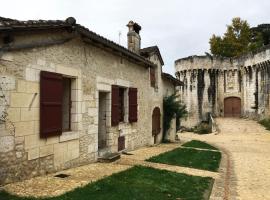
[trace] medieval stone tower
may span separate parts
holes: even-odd
[[[269,101],[270,81],[270,46],[267,46],[255,53],[244,55],[240,57],[232,59],[207,56],[193,56],[176,60],[175,63],[176,73],[176,77],[185,83],[180,90],[181,101],[186,104],[189,114],[187,120],[183,122],[183,125],[190,127],[207,120],[210,112],[213,116],[230,117],[239,117],[262,118],[270,113]]]

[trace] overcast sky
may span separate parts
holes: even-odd
[[[222,34],[226,29],[226,24],[230,23],[232,18],[237,16],[248,21],[251,26],[255,26],[261,23],[270,23],[270,0],[138,0],[134,1],[128,0],[0,0],[1,4],[0,9],[1,16],[23,20],[34,19],[65,19],[70,16],[75,17],[78,23],[103,36],[118,43],[119,41],[119,32],[121,32],[121,45],[126,46],[127,22],[131,20],[138,22],[142,27],[141,35],[142,41],[142,47],[158,45],[164,60],[165,64],[163,71],[174,74],[174,60],[191,55],[200,55],[209,51],[209,39],[213,33],[218,34]]]

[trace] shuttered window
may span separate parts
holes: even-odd
[[[150,81],[151,87],[155,87],[156,83],[155,73],[155,69],[154,68],[150,68]]]
[[[137,96],[137,88],[129,88],[129,94],[128,92],[129,96],[129,122],[137,122],[138,118],[137,120],[138,111]]]
[[[119,123],[120,116],[119,101],[119,87],[115,85],[112,85],[111,102],[111,125],[114,126],[118,125]]]
[[[63,84],[63,78],[61,74],[53,73],[49,72],[41,71],[40,78],[40,134],[41,138],[44,138],[57,135],[61,135],[62,131],[62,112]]]

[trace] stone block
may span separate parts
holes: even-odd
[[[21,108],[21,121],[32,121],[39,120],[39,110],[41,109],[37,108]]]
[[[88,116],[98,116],[98,110],[95,106],[94,108],[88,108]]]
[[[37,82],[28,81],[22,80],[18,80],[17,86],[17,90],[18,92],[29,93],[39,93],[39,83]]]
[[[0,84],[3,90],[6,91],[14,90],[15,88],[15,78],[11,76],[7,76],[1,75],[0,78]]]
[[[76,79],[73,79],[71,83],[71,89],[74,90],[82,90],[82,79],[78,79],[80,78]]]
[[[8,52],[6,52],[1,56],[1,60],[10,61],[10,62],[14,61],[14,57],[12,53]]]
[[[19,158],[17,159],[22,158],[22,152],[16,152],[16,158]]]
[[[28,68],[28,66],[25,70],[25,79],[29,81],[36,81],[36,70],[32,68]]]
[[[71,112],[72,114],[76,114],[76,113],[80,114],[82,109],[82,102],[72,102]]]
[[[59,167],[64,163],[66,159],[65,157],[67,157],[67,143],[61,143],[57,144],[54,144],[54,163],[55,167]]]
[[[78,122],[82,121],[82,114],[81,114],[75,113],[77,114],[71,114],[71,121],[74,122]]]
[[[25,139],[25,149],[31,149],[35,147],[38,147],[39,145],[39,140],[38,142],[39,138],[38,135],[34,134],[32,135],[28,135],[24,137]]]
[[[39,96],[34,94],[24,93],[11,93],[10,100],[10,107],[20,107],[29,108],[30,106],[35,107],[39,107]]]
[[[66,144],[68,144],[68,151],[70,151],[74,150],[79,149],[79,140],[72,140],[74,141],[70,141]]]
[[[117,79],[116,81],[116,85],[119,85],[120,86],[129,88],[130,86],[130,81],[123,80],[121,79]]]
[[[94,124],[97,125],[98,125],[99,118],[97,117],[99,116],[95,116],[94,119]]]
[[[114,80],[112,79],[104,78],[106,77],[97,76],[96,81],[98,83],[106,83],[104,84],[110,85],[114,84]]]
[[[96,125],[89,125],[88,130],[88,134],[98,134],[98,126]]]
[[[18,122],[14,123],[15,127],[15,135],[16,137],[20,136],[33,135],[34,133],[34,121],[29,121],[25,122]]]
[[[35,148],[28,150],[28,160],[33,160],[39,158],[39,148]]]
[[[21,117],[20,112],[21,114],[20,109],[21,108],[8,108],[8,119],[12,122],[19,122]]]
[[[102,83],[97,83],[97,90],[99,91],[103,91],[110,92],[111,90],[111,85],[106,84]]]
[[[68,151],[67,156],[67,160],[65,161],[69,161],[75,159],[79,157],[79,149],[75,149],[71,151]]]
[[[95,152],[94,145],[92,144],[91,143],[88,147],[88,153],[92,153]]]
[[[24,144],[25,139],[22,135],[22,137],[15,137],[15,143],[16,145],[23,144]]]
[[[41,66],[45,66],[46,64],[46,60],[38,58],[37,60],[37,64]]]
[[[8,152],[13,150],[15,145],[14,138],[14,136],[2,136],[4,137],[0,137],[0,152],[3,153]]]
[[[74,77],[78,77],[82,74],[80,72],[81,70],[76,68],[66,67],[62,65],[56,65],[56,72],[59,73],[70,76]]]
[[[34,132],[35,134],[39,134],[40,132],[40,121],[34,121]]]
[[[83,114],[86,113],[86,103],[83,101],[81,105],[82,105],[81,111]]]
[[[85,95],[84,93],[83,98],[83,100],[86,101],[94,100],[94,99],[93,95]]]
[[[39,155],[40,157],[44,157],[50,155],[52,155],[54,152],[53,144],[49,145],[48,145],[41,147],[40,146]]]
[[[63,132],[61,136],[60,137],[60,142],[64,142],[72,140],[79,139],[79,132],[75,131],[73,133],[73,131],[71,132]]]
[[[82,100],[82,90],[75,89],[77,90],[72,89],[71,92],[71,100],[74,101],[81,102]]]
[[[46,139],[46,145],[59,143],[59,136],[52,136],[54,137],[50,137]]]

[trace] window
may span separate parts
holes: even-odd
[[[63,131],[70,131],[70,124],[71,94],[71,79],[63,77],[63,75],[61,74],[49,72],[41,71],[40,78],[40,133],[41,138],[46,138],[52,136],[61,135]]]
[[[71,105],[71,79],[63,77],[63,90],[62,107],[62,131],[70,131],[70,123],[71,115],[70,117]]]
[[[124,93],[125,95],[125,88],[119,88],[119,122],[124,122],[125,112],[125,101],[124,103],[125,98]]]
[[[156,85],[155,69],[154,68],[150,68],[150,83],[151,87],[155,87]]]
[[[112,89],[111,110],[111,126],[115,126],[119,124],[119,122],[124,122],[125,120],[125,115],[129,114],[126,117],[126,121],[128,116],[128,118],[129,123],[130,122],[137,122],[137,106],[138,108],[137,101],[137,88],[122,88],[116,85],[112,85]],[[128,91],[128,96],[127,95],[127,89]],[[127,102],[127,97],[128,99],[128,101]]]

